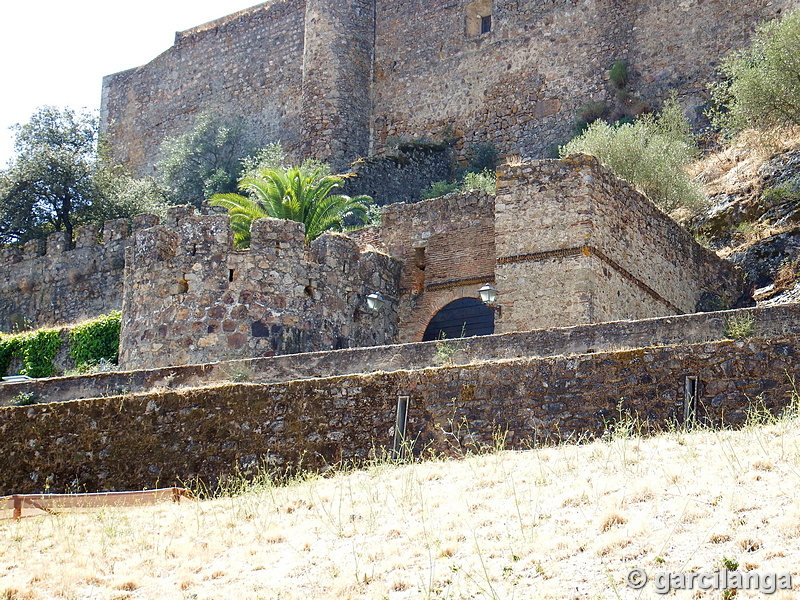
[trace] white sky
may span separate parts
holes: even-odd
[[[83,0],[3,0],[0,10],[0,128],[0,168],[4,168],[13,154],[13,133],[7,128],[17,123],[26,123],[38,107],[45,105],[99,110],[102,80],[103,76],[147,63],[172,45],[175,33],[258,4],[260,0],[140,0],[133,2]]]

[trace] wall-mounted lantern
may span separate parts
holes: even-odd
[[[370,311],[375,312],[379,312],[385,303],[386,302],[382,296],[378,293],[374,292],[366,296],[367,304]]]
[[[495,303],[497,296],[497,290],[490,284],[488,283],[479,289],[480,298],[482,302],[489,305],[493,305]]]

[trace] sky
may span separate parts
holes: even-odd
[[[4,168],[13,154],[13,132],[8,129],[15,124],[27,122],[38,107],[46,105],[99,111],[103,76],[145,64],[173,45],[175,31],[182,31],[257,4],[260,0],[139,0],[135,2],[40,0],[5,0],[0,8],[0,84],[4,90],[0,97],[0,168]]]

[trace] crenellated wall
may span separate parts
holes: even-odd
[[[454,300],[477,297],[480,286],[491,282],[499,292],[493,325],[498,333],[696,312],[715,299],[717,308],[731,307],[742,291],[741,274],[731,265],[696,243],[689,234],[640,194],[589,156],[579,155],[563,160],[543,160],[503,167],[498,173],[497,197],[477,190],[410,204],[398,203],[385,207],[381,225],[343,234],[326,234],[306,246],[302,223],[270,219],[254,222],[250,250],[235,251],[227,215],[198,216],[186,207],[172,207],[163,226],[151,215],[138,216],[133,240],[126,240],[126,225],[110,223],[102,245],[90,229],[80,232],[76,250],[66,251],[62,233],[51,236],[46,255],[36,256],[36,243],[30,244],[26,260],[19,251],[5,250],[7,262],[17,261],[2,275],[0,315],[8,330],[20,316],[36,319],[35,325],[53,324],[97,315],[123,305],[122,364],[128,368],[145,368],[421,340],[433,316]],[[377,315],[366,310],[365,296],[379,291],[390,303]]]
[[[0,249],[0,318],[0,332],[10,332],[16,328],[38,327],[76,322],[121,308],[122,300],[124,264],[124,252],[129,240],[131,225],[127,220],[106,221],[102,232],[90,227],[79,228],[72,250],[63,232],[52,233],[45,243],[31,240],[24,249],[10,248]],[[153,225],[158,219],[150,215],[140,215],[132,224],[134,229]]]
[[[120,361],[124,368],[145,368],[359,346],[379,345],[393,341],[398,333],[396,312],[400,264],[389,256],[375,251],[360,252],[354,241],[340,234],[325,234],[306,246],[302,223],[264,218],[253,223],[250,250],[236,252],[227,215],[199,216],[185,206],[170,209],[166,224],[137,232],[127,250]],[[368,310],[365,300],[367,293],[379,292],[388,302],[378,314]]]

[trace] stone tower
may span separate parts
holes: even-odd
[[[330,162],[335,169],[345,168],[353,160],[370,154],[371,87],[375,33],[375,0],[307,0],[306,4],[303,64],[301,123],[304,155],[316,157]]]

